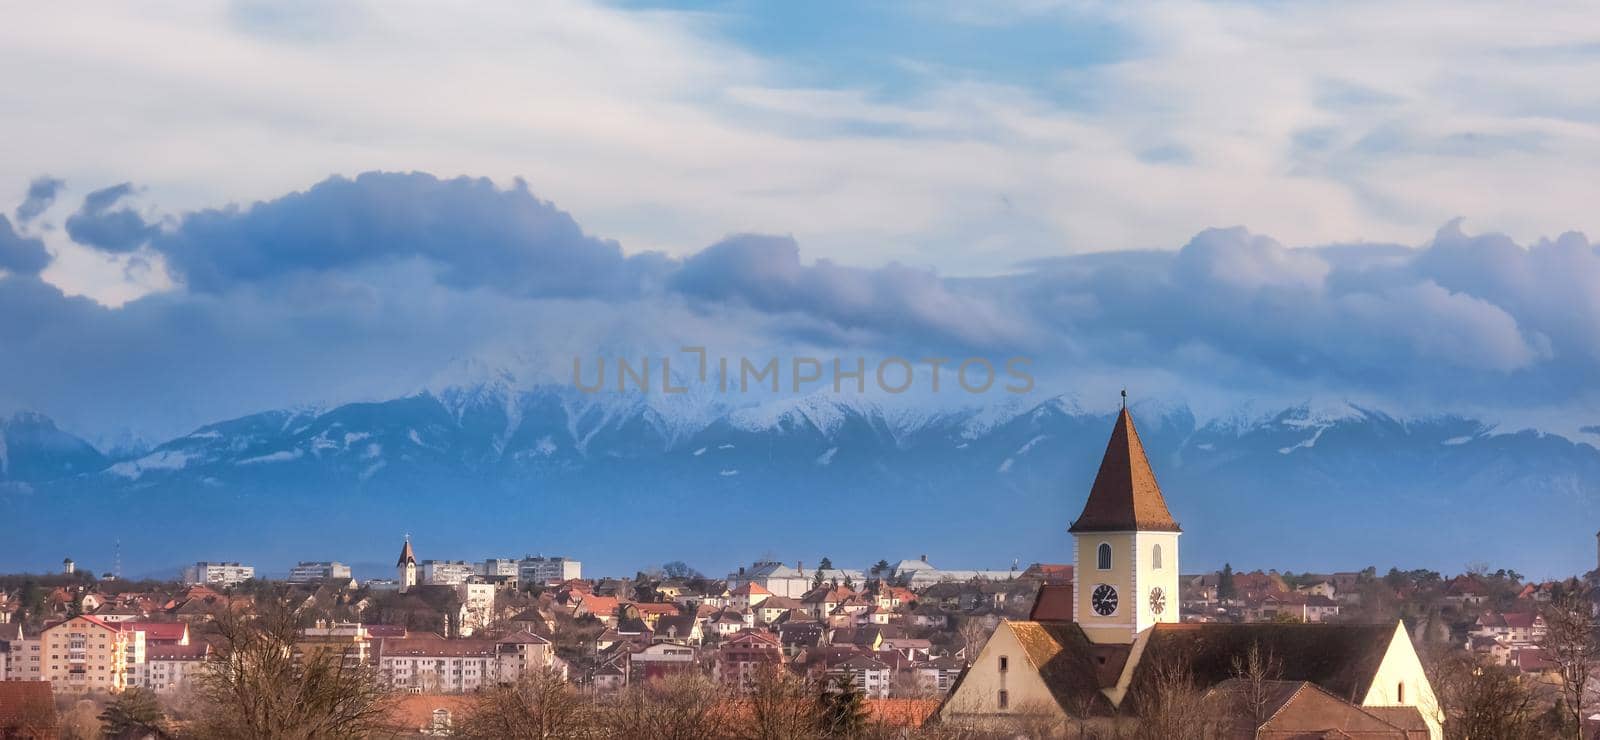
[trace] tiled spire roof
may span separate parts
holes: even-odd
[[[397,567],[409,564],[414,565],[416,562],[412,548],[408,538],[407,538],[400,553],[397,563]]]
[[[1071,525],[1069,532],[1118,531],[1182,531],[1168,510],[1128,410],[1124,407],[1119,414],[1098,472],[1082,513]]]

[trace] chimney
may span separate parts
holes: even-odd
[[[804,572],[803,561],[797,561],[796,568],[797,571]]]

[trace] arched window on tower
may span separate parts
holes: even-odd
[[[1101,543],[1098,548],[1097,555],[1097,567],[1101,570],[1108,570],[1112,568],[1112,550],[1109,543]]]
[[[1158,544],[1154,544],[1152,552],[1152,569],[1163,569],[1163,555],[1161,546]]]

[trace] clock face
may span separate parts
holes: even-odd
[[[1159,615],[1164,612],[1166,602],[1166,598],[1163,589],[1159,587],[1154,587],[1149,594],[1149,605],[1153,614]]]
[[[1091,595],[1091,605],[1095,613],[1101,616],[1109,616],[1117,611],[1118,597],[1115,587],[1105,584],[1100,584],[1093,591]]]

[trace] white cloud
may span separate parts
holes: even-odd
[[[1571,227],[1599,233],[1600,104],[1591,81],[1600,77],[1600,11],[1579,2],[1528,7],[1481,3],[1198,4],[1073,4],[1075,13],[1108,17],[1133,34],[1131,55],[1116,63],[1061,71],[1057,90],[1029,89],[965,76],[931,80],[922,93],[887,101],[862,88],[790,89],[783,59],[732,44],[708,15],[626,10],[572,0],[540,3],[486,2],[451,7],[417,2],[297,6],[265,18],[248,7],[196,2],[160,7],[106,6],[89,15],[58,4],[29,4],[0,22],[0,67],[29,71],[9,79],[8,98],[27,103],[0,119],[0,192],[21,194],[32,176],[47,172],[67,179],[73,199],[96,187],[137,178],[148,201],[169,212],[275,196],[329,174],[388,169],[528,178],[535,191],[569,209],[591,232],[620,240],[626,249],[689,253],[732,232],[792,233],[812,255],[863,266],[898,259],[955,274],[995,273],[1024,258],[1078,251],[1171,245],[1210,225],[1240,223],[1294,245],[1364,239],[1419,243],[1440,223],[1459,215],[1524,242]],[[59,260],[46,277],[69,290],[114,302],[166,285],[158,273],[133,271],[52,237]],[[1048,3],[1029,0],[1018,8],[1049,22]],[[1089,104],[1057,104],[1061,91]],[[295,9],[333,18],[296,19]]]

